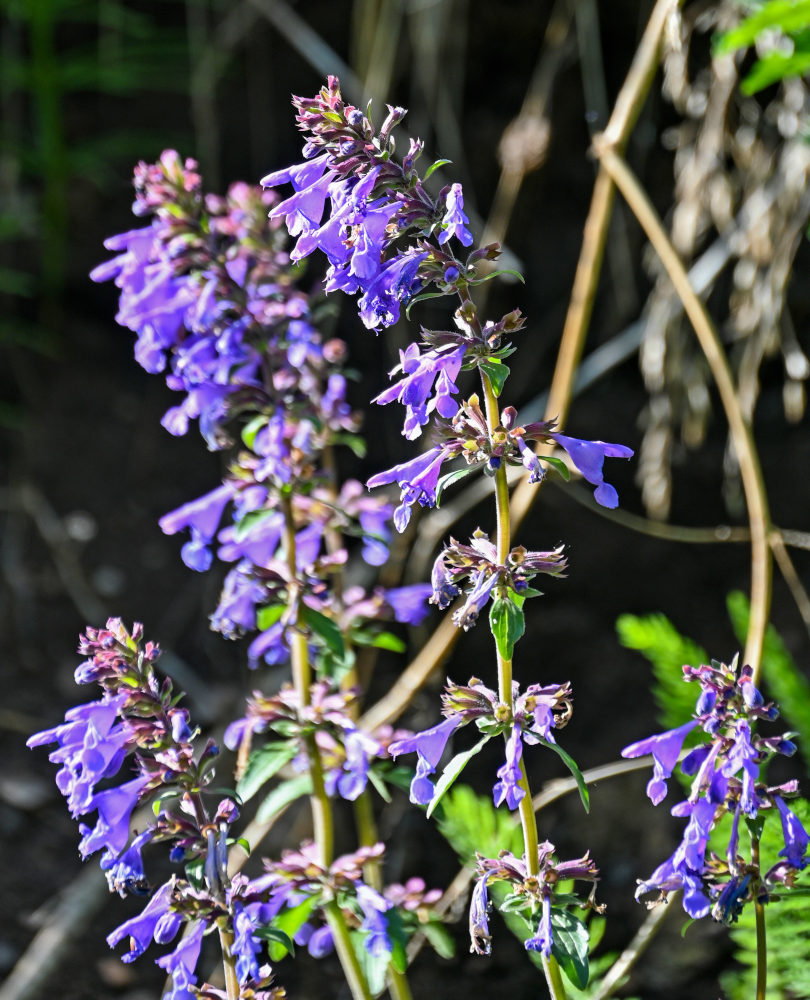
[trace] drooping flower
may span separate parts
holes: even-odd
[[[574,464],[588,482],[595,486],[594,499],[601,505],[608,508],[617,508],[619,501],[615,487],[605,482],[603,474],[604,461],[606,457],[615,457],[628,459],[633,456],[633,450],[626,446],[598,441],[588,441],[574,438],[555,432],[548,435],[554,440],[568,453]]]
[[[128,937],[130,941],[130,950],[122,956],[122,962],[131,963],[144,952],[151,942],[160,919],[168,912],[172,902],[174,883],[170,881],[165,883],[156,891],[140,914],[126,921],[107,936],[107,942],[111,948],[115,947],[119,942]]]
[[[400,351],[400,368],[405,376],[371,400],[383,406],[396,400],[406,406],[406,416],[403,433],[406,438],[413,440],[421,434],[421,430],[434,410],[442,417],[449,419],[455,415],[458,405],[453,397],[459,391],[456,382],[467,349],[464,344],[449,350],[434,349],[421,353],[417,344],[410,344],[404,351]]]
[[[80,828],[84,835],[79,847],[80,854],[85,858],[99,850],[106,848],[116,855],[120,854],[128,842],[130,817],[142,793],[150,782],[149,776],[141,776],[119,786],[95,793],[91,801],[89,810],[98,809],[98,817],[96,825],[92,830],[83,824]]]
[[[415,776],[411,784],[410,799],[415,804],[427,805],[432,799],[435,789],[429,776],[435,772],[450,737],[462,721],[461,716],[452,716],[432,727],[412,736],[396,741],[389,746],[389,752],[392,757],[413,752],[417,752],[417,764]]]
[[[410,519],[412,505],[417,502],[423,506],[434,506],[436,501],[436,490],[442,465],[449,456],[441,446],[435,446],[416,458],[373,476],[368,480],[367,485],[369,489],[379,486],[397,482],[402,489],[401,502],[394,512],[394,522],[398,531],[403,532]]]
[[[647,787],[647,793],[654,804],[658,804],[665,796],[667,791],[666,780],[671,776],[686,737],[698,724],[695,719],[673,730],[654,735],[625,747],[621,752],[623,757],[633,758],[649,754],[653,754],[653,776]]]
[[[469,223],[469,219],[463,211],[463,198],[462,187],[460,183],[453,183],[446,197],[446,211],[442,221],[443,230],[438,237],[438,243],[445,244],[454,235],[464,246],[470,246],[473,241],[472,235],[466,227]]]
[[[506,763],[497,771],[498,781],[493,788],[493,798],[496,808],[506,802],[509,809],[515,810],[526,793],[519,785],[522,776],[521,765],[522,752],[521,731],[520,725],[514,724],[506,745]]]

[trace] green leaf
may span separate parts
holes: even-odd
[[[552,936],[552,954],[557,960],[562,970],[573,985],[579,989],[583,989],[587,986],[589,977],[588,949],[589,939],[588,930],[581,920],[569,911],[551,907]]]
[[[437,483],[435,507],[439,508],[444,490],[449,486],[459,481],[474,472],[479,470],[481,466],[473,465],[465,465],[464,467],[453,471],[441,476]]]
[[[778,29],[787,34],[802,30],[810,25],[810,0],[770,0],[738,26],[718,37],[714,47],[715,55],[724,55],[737,49],[753,45],[761,33],[770,29]]]
[[[391,964],[398,973],[406,973],[408,966],[408,958],[406,949],[407,939],[404,926],[400,912],[395,906],[385,912],[385,917],[389,938],[392,944]]]
[[[438,159],[429,166],[425,172],[423,180],[427,181],[434,172],[441,167],[452,163],[452,161],[448,159]]]
[[[512,269],[499,269],[494,271],[493,271],[482,277],[473,279],[469,281],[469,285],[479,285],[496,277],[507,274],[516,277],[521,283],[525,284],[524,276],[516,270]]]
[[[344,120],[341,115],[335,112],[331,111],[322,111],[321,116],[325,119],[334,123],[342,125],[345,124]]]
[[[280,619],[286,610],[286,606],[282,604],[276,604],[274,605],[268,605],[257,609],[257,626],[259,630],[264,631],[268,629]]]
[[[316,897],[308,897],[302,902],[291,908],[282,910],[276,917],[268,929],[273,929],[291,939],[309,918],[317,902]],[[271,962],[279,962],[287,952],[292,953],[292,949],[287,948],[282,939],[278,937],[270,940],[274,942],[268,949]]]
[[[529,905],[525,894],[513,893],[509,893],[498,903],[498,909],[501,913],[514,912],[519,912],[527,909]]]
[[[540,461],[552,466],[562,477],[566,481],[570,481],[570,471],[568,466],[564,460],[553,456],[539,455],[538,457]]]
[[[431,919],[427,923],[420,925],[419,929],[424,935],[431,946],[440,957],[448,959],[453,957],[455,953],[455,942],[453,937],[444,924],[436,920]]]
[[[333,440],[337,443],[345,445],[354,453],[356,457],[361,459],[365,457],[367,452],[367,444],[365,439],[359,435],[342,432],[334,435]]]
[[[478,754],[491,737],[486,734],[470,749],[454,756],[448,763],[435,786],[435,791],[426,811],[426,818],[430,817],[441,799],[459,776],[470,759]]]
[[[298,750],[297,742],[268,744],[251,752],[244,774],[237,785],[237,794],[243,802],[247,801],[255,795],[265,783],[278,773],[296,754]]]
[[[291,803],[302,796],[310,794],[312,789],[310,775],[299,775],[280,784],[268,794],[257,811],[256,822],[263,823],[271,819]]]
[[[314,633],[322,639],[328,649],[337,657],[342,659],[345,654],[345,647],[343,637],[339,627],[334,621],[321,613],[303,604],[300,611],[304,621]]]
[[[797,51],[790,54],[776,50],[769,53],[758,60],[741,83],[740,88],[743,94],[750,96],[788,77],[799,77],[806,73],[810,67],[810,52],[806,51],[801,52]]]
[[[366,946],[366,941],[370,934],[352,930],[350,935],[353,946],[367,984],[373,997],[377,996],[385,990],[387,972],[390,961],[390,954],[384,951],[378,955],[372,954]]]
[[[280,961],[287,953],[294,955],[295,949],[292,937],[275,925],[264,925],[252,930],[252,933],[268,942],[268,950],[271,960],[275,962]]]
[[[241,435],[242,440],[247,448],[252,449],[254,445],[255,439],[260,429],[268,423],[268,417],[264,414],[257,414],[242,428]]]
[[[440,297],[443,297],[451,293],[444,291],[439,292],[427,292],[421,293],[411,298],[408,303],[406,309],[406,318],[410,319],[410,311],[413,305],[423,301]]]
[[[586,812],[589,812],[589,792],[583,776],[578,766],[572,757],[561,747],[557,744],[549,741],[532,730],[534,735],[541,744],[552,750],[561,758],[568,768],[576,782],[581,799]]]
[[[499,653],[504,660],[511,660],[513,656],[514,645],[523,635],[525,631],[525,619],[523,611],[508,597],[499,597],[494,600],[490,608],[490,628],[498,649]]]
[[[380,795],[383,800],[388,803],[392,801],[391,796],[382,777],[376,772],[374,768],[370,768],[367,774],[368,779]]]
[[[493,391],[496,397],[500,396],[503,387],[510,373],[509,367],[505,365],[497,359],[487,359],[479,362],[479,367],[487,376],[491,382]]]

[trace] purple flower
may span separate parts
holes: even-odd
[[[169,881],[163,884],[155,893],[140,914],[126,921],[107,936],[107,943],[112,948],[128,936],[130,940],[130,951],[122,956],[122,962],[130,963],[140,956],[150,944],[159,921],[168,912],[172,901],[173,882]]]
[[[810,840],[807,832],[797,817],[779,796],[774,796],[774,801],[779,811],[781,820],[785,846],[778,854],[786,858],[790,865],[797,869],[802,870],[807,864],[806,854]]]
[[[244,907],[235,902],[233,923],[234,929],[234,939],[232,947],[233,954],[237,956],[235,968],[237,977],[240,983],[245,984],[248,980],[259,978],[259,965],[257,957],[261,950],[261,939],[254,935],[254,926],[251,910],[255,914],[256,906]]]
[[[486,569],[482,569],[477,574],[473,587],[468,594],[464,605],[454,613],[453,620],[456,625],[467,631],[475,624],[480,613],[489,600],[492,592],[499,580],[499,574],[495,572],[490,572]]]
[[[522,775],[521,764],[522,752],[521,727],[515,723],[506,745],[506,763],[496,772],[499,780],[493,787],[493,798],[495,806],[500,806],[505,800],[510,810],[515,810],[526,793],[519,785]]]
[[[406,302],[422,287],[417,275],[419,266],[428,255],[426,252],[417,253],[410,251],[386,263],[377,276],[368,286],[358,303],[360,311],[360,318],[368,329],[375,329],[391,326],[398,321],[401,303]]]
[[[125,756],[129,737],[124,727],[114,725],[119,711],[129,698],[124,694],[77,706],[66,712],[64,724],[36,733],[28,739],[27,746],[32,747],[58,742],[59,746],[48,755],[51,762],[63,764],[56,776],[57,787],[66,798],[71,815],[75,817],[92,811],[94,786],[102,779],[117,773]]]
[[[141,853],[144,846],[154,835],[154,828],[150,828],[134,838],[128,849],[118,856],[107,850],[100,861],[100,867],[105,872],[110,891],[116,891],[122,898],[129,894],[136,895],[145,895],[148,889]]]
[[[666,781],[671,775],[687,735],[698,723],[695,719],[675,729],[655,735],[625,747],[620,754],[627,758],[635,758],[649,753],[653,755],[653,776],[647,786],[647,794],[655,805],[661,802],[667,793]]]
[[[594,493],[594,498],[599,504],[608,508],[618,507],[619,499],[615,488],[605,482],[603,476],[604,457],[617,457],[629,459],[633,454],[633,450],[625,446],[597,441],[588,441],[574,438],[554,432],[547,435],[554,440],[568,453],[576,467],[587,481],[597,487]]]
[[[488,920],[489,900],[488,902],[487,883],[489,872],[476,881],[471,896],[469,916],[469,924],[471,940],[471,949],[480,955],[489,955],[491,951],[491,936],[489,932]]]
[[[419,626],[429,612],[428,599],[432,591],[431,584],[419,583],[397,588],[388,589],[383,592],[383,600],[391,607],[395,620],[402,623]]]
[[[451,735],[462,722],[461,716],[451,716],[433,727],[407,738],[393,742],[388,749],[393,758],[406,753],[416,752],[418,756],[415,776],[411,784],[410,801],[416,804],[427,805],[432,799],[435,789],[429,777],[436,769]]]
[[[400,368],[406,376],[375,397],[373,401],[383,406],[396,400],[406,406],[406,417],[403,433],[410,441],[421,435],[421,428],[428,422],[430,413],[435,409],[441,416],[449,419],[457,413],[458,406],[453,396],[459,391],[455,381],[460,371],[466,349],[465,344],[450,350],[430,350],[420,354],[417,344],[410,344],[405,351],[400,351]],[[436,392],[433,398],[429,399],[435,383]]]
[[[310,936],[307,944],[307,948],[312,957],[319,959],[325,957],[334,951],[334,939],[331,929],[327,924],[314,930]]]
[[[125,847],[129,838],[129,823],[132,812],[150,780],[149,776],[142,776],[125,783],[118,787],[105,790],[94,795],[87,811],[98,809],[98,819],[95,827],[91,830],[83,824],[80,828],[84,836],[78,848],[83,858],[105,847],[117,856]]]
[[[525,950],[541,952],[546,957],[550,956],[553,944],[551,918],[551,901],[549,896],[543,896],[541,913],[537,934],[524,942]]]
[[[438,237],[438,242],[442,245],[448,241],[451,236],[455,236],[464,246],[470,246],[474,238],[466,227],[470,221],[463,211],[463,196],[461,183],[453,183],[446,197],[446,211],[442,221],[443,230]]]
[[[398,531],[403,532],[410,519],[412,505],[417,502],[423,506],[434,506],[436,499],[436,489],[443,462],[449,457],[441,446],[436,446],[414,459],[393,467],[370,478],[366,484],[369,489],[397,481],[402,490],[401,502],[394,512],[394,522]]]
[[[362,557],[367,564],[374,566],[381,566],[387,561],[389,549],[388,544],[390,537],[389,521],[392,509],[387,505],[374,509],[361,510],[359,514],[359,520],[363,533]]]
[[[171,953],[157,960],[157,964],[173,977],[172,990],[168,993],[164,993],[163,1000],[192,1000],[192,993],[188,988],[196,983],[196,977],[194,973],[199,957],[205,927],[205,923],[200,921],[184,936],[175,950]]]
[[[230,483],[224,483],[208,493],[164,515],[158,523],[165,534],[173,534],[185,528],[190,528],[192,539],[183,546],[182,555],[183,560],[189,568],[202,572],[210,567],[212,557],[208,546],[216,533],[225,507],[234,494],[234,488]]]
[[[377,892],[362,882],[357,882],[356,886],[357,900],[365,917],[359,929],[367,934],[364,944],[367,950],[372,956],[381,957],[392,952],[393,948],[388,932],[388,925],[385,914],[393,905]]]

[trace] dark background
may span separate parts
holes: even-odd
[[[195,435],[171,439],[158,423],[173,396],[132,360],[132,333],[114,324],[116,289],[90,283],[88,271],[105,257],[103,238],[131,227],[131,164],[171,146],[199,158],[207,190],[223,190],[233,179],[253,180],[300,157],[289,93],[313,94],[328,71],[311,37],[296,35],[299,18],[361,76],[371,65],[377,121],[386,100],[411,108],[405,127],[426,140],[425,165],[440,155],[454,159],[444,177],[461,181],[477,235],[498,181],[497,146],[531,82],[551,12],[549,2],[269,3],[202,2],[31,2],[3,4],[2,99],[4,130],[0,170],[0,414],[3,426],[0,558],[0,744],[0,830],[4,862],[0,867],[0,976],[10,972],[59,900],[78,889],[77,826],[66,814],[44,754],[25,750],[25,737],[60,720],[66,708],[87,696],[73,686],[77,633],[111,614],[143,621],[204,726],[235,715],[240,694],[267,679],[247,674],[243,648],[206,631],[219,586],[217,572],[196,576],[180,562],[178,540],[161,535],[158,517],[216,484],[221,464]],[[616,758],[621,746],[656,730],[646,661],[618,645],[613,624],[620,613],[665,611],[680,629],[726,660],[737,648],[724,608],[727,592],[749,586],[749,556],[745,545],[684,546],[629,532],[549,487],[519,536],[530,549],[567,543],[571,567],[568,580],[548,582],[515,668],[523,683],[572,680],[576,702],[564,743],[584,769]],[[604,110],[583,101],[581,46],[572,27],[548,95],[549,147],[541,168],[525,177],[506,240],[527,282],[490,288],[491,316],[518,305],[530,318],[509,385],[510,401],[526,404],[548,386],[596,169],[588,155],[589,131],[604,125]],[[600,897],[608,903],[608,944],[620,949],[645,916],[632,899],[633,886],[675,848],[677,826],[643,797],[645,777],[635,774],[594,788],[591,818],[569,797],[540,814],[541,831],[568,859],[590,847],[604,874]],[[159,995],[161,977],[148,956],[126,968],[107,950],[103,937],[141,904],[103,897],[60,919],[79,934],[53,970],[35,953],[41,996],[132,1000]],[[463,916],[456,960],[442,961],[423,951],[413,974],[414,996],[543,995],[542,979],[496,916],[493,958],[469,957]],[[707,923],[679,939],[681,920],[673,914],[630,987],[634,996],[714,998],[728,947],[725,931]],[[810,453],[806,424],[788,425],[782,415],[780,371],[764,367],[756,430],[776,525],[807,527],[806,474]],[[629,216],[623,236],[614,228],[586,351],[604,343],[640,315],[651,284],[642,262],[643,240]],[[675,450],[672,522],[680,524],[738,523],[723,504],[724,421],[719,406],[700,451]],[[566,428],[572,434],[638,446],[645,391],[633,357],[577,400]],[[396,832],[388,880],[423,874],[431,885],[446,885],[458,867],[449,848],[403,798],[382,812],[381,831]],[[655,82],[628,154],[662,212],[672,203],[672,160],[660,137],[676,116]],[[613,0],[599,11],[605,101],[613,102],[652,4]],[[365,332],[344,301],[336,321],[366,379],[356,390],[358,407],[383,386],[405,331]],[[277,970],[292,998],[331,994],[340,976],[335,963],[305,959]],[[408,455],[392,409],[375,414],[369,459],[353,473],[363,477]],[[773,619],[799,664],[807,662],[808,636],[784,585],[776,579]],[[463,638],[447,672],[461,682],[472,672],[486,676],[490,639],[483,626]],[[643,513],[631,463],[611,462],[608,474],[628,510]],[[264,848],[271,855],[306,833],[305,816],[274,831]],[[437,718],[437,686],[417,698],[410,722],[429,725]],[[533,787],[560,773],[555,761],[529,757]],[[618,286],[609,259],[631,249],[632,281]],[[469,513],[454,534],[489,524],[492,513],[486,507]],[[374,688],[381,694],[402,662],[382,660]],[[497,763],[493,755],[470,779],[485,793]],[[418,320],[437,325],[448,321],[424,308]],[[807,553],[796,553],[799,574],[808,576]],[[805,345],[807,323],[795,322]],[[802,247],[796,271],[808,264]]]

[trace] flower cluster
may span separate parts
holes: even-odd
[[[440,552],[434,563],[431,578],[432,591],[431,602],[444,610],[460,593],[465,580],[470,586],[464,605],[454,613],[453,619],[456,625],[467,630],[472,627],[493,593],[511,591],[519,596],[529,596],[529,580],[540,573],[556,576],[564,574],[567,563],[561,546],[554,550],[545,552],[528,551],[522,546],[513,547],[503,565],[498,562],[496,546],[482,530],[476,529],[468,546],[452,539]]]
[[[638,886],[636,897],[657,889],[661,898],[674,889],[684,889],[683,907],[695,919],[711,913],[714,918],[728,923],[736,919],[745,902],[754,899],[764,903],[773,889],[792,883],[796,872],[806,867],[810,838],[784,799],[796,793],[796,781],[770,787],[760,780],[760,769],[775,754],[792,755],[796,747],[787,736],[762,737],[754,733],[755,722],[776,720],[779,710],[765,700],[753,682],[753,670],[747,665],[738,669],[736,657],[730,666],[714,661],[709,665],[683,667],[685,680],[698,682],[700,689],[693,720],[675,729],[627,746],[621,753],[630,758],[652,753],[654,771],[646,792],[657,805],[666,795],[666,782],[676,766],[686,737],[700,726],[707,737],[685,755],[679,764],[683,776],[692,779],[688,799],[674,806],[671,813],[688,819],[682,842],[670,858]],[[779,813],[785,840],[781,858],[767,873],[760,873],[758,861],[746,862],[739,852],[739,829],[741,817],[751,822],[762,813],[766,816],[775,809]],[[710,835],[726,814],[732,818],[725,859],[706,855]]]
[[[417,763],[410,790],[410,800],[416,804],[427,805],[433,800],[436,790],[431,777],[438,767],[448,742],[457,729],[472,722],[485,734],[484,740],[501,733],[507,734],[506,761],[496,774],[498,779],[493,788],[493,796],[496,807],[506,802],[510,809],[516,809],[526,792],[521,785],[521,763],[524,743],[535,745],[541,742],[556,743],[552,730],[565,726],[573,713],[570,685],[530,685],[521,695],[517,683],[513,683],[512,704],[508,705],[500,701],[496,692],[486,686],[478,678],[471,678],[468,685],[462,686],[448,682],[443,697],[444,721],[422,732],[393,741],[387,750],[394,757],[413,752],[417,753]]]
[[[488,886],[494,883],[504,883],[508,888],[508,893],[498,906],[502,912],[512,912],[522,915],[530,935],[524,942],[525,950],[539,952],[546,957],[550,956],[554,947],[553,927],[555,911],[560,912],[554,904],[560,883],[567,880],[578,880],[590,882],[592,886],[588,899],[581,906],[601,912],[602,908],[595,903],[595,892],[599,877],[598,869],[587,853],[580,859],[562,862],[556,860],[554,844],[543,842],[538,847],[536,866],[528,866],[526,857],[518,858],[508,851],[502,851],[496,859],[477,857],[477,875],[471,898],[469,921],[472,951],[485,956],[491,952],[491,938],[488,921],[489,905]],[[577,920],[570,913],[564,912],[568,921]]]

